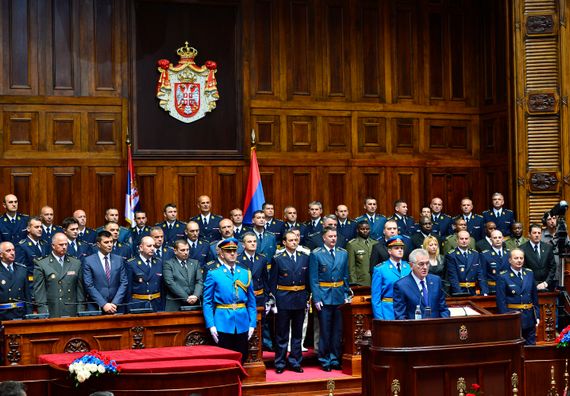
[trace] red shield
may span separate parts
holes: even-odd
[[[200,84],[196,83],[175,83],[175,100],[174,104],[177,111],[182,117],[188,118],[197,113],[200,107]]]

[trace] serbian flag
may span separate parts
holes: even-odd
[[[128,161],[127,184],[126,188],[125,209],[125,220],[133,226],[135,225],[134,218],[134,212],[140,209],[139,200],[139,195],[138,190],[136,184],[135,174],[133,164],[131,150],[131,144],[127,145],[128,151]]]
[[[265,201],[256,154],[255,147],[251,147],[251,159],[249,175],[243,213],[244,213],[243,224],[252,224],[252,217],[254,211],[262,209],[262,205]]]

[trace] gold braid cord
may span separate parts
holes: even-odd
[[[238,287],[241,288],[247,295],[247,290],[251,283],[251,272],[252,271],[248,270],[248,279],[247,284],[245,284],[239,280],[238,280],[235,281],[236,295],[237,297],[238,291]]]

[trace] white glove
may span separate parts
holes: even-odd
[[[540,319],[537,319],[536,322],[536,326],[538,327],[540,323]]]
[[[317,302],[314,304],[316,309],[319,311],[321,311],[322,307],[323,307],[323,303],[321,302]]]
[[[278,310],[276,305],[272,305],[271,310],[274,314],[277,314]]]
[[[266,315],[270,312],[271,308],[271,304],[268,302],[266,302],[265,305],[265,315]]]
[[[251,338],[255,330],[255,328],[254,327],[250,327],[248,333],[248,341]]]
[[[215,326],[213,326],[210,328],[210,332],[215,343],[217,344],[219,341],[218,334],[217,330]]]

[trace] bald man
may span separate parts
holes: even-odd
[[[12,194],[7,194],[3,200],[3,206],[5,209],[5,213],[0,218],[0,241],[7,241],[11,242],[15,245],[22,239],[26,238],[27,232],[27,228],[29,216],[18,212],[18,198]]]

